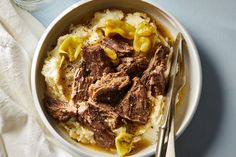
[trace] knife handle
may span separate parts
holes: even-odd
[[[156,151],[155,157],[163,157],[165,154],[166,153],[163,145],[165,144],[166,130],[167,132],[166,128],[167,129],[166,127],[160,127],[158,134],[157,146]]]

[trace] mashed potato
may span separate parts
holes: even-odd
[[[47,94],[51,97],[55,99],[56,99],[67,102],[68,100],[66,97],[64,92],[63,91],[63,87],[60,83],[60,80],[61,76],[59,70],[61,68],[62,56],[59,55],[58,50],[60,44],[65,40],[68,35],[67,35],[60,37],[58,40],[57,45],[52,51],[48,52],[48,56],[45,61],[44,64],[43,68],[41,73],[44,75],[47,87]]]
[[[91,24],[92,26],[90,27],[94,30],[95,29],[104,28],[105,26],[106,21],[110,19],[115,20],[122,20],[124,17],[124,13],[122,11],[118,10],[107,10],[103,12],[96,12],[93,19],[92,18]]]
[[[71,138],[79,142],[81,142],[85,144],[94,144],[96,143],[94,139],[94,133],[88,129],[82,126],[72,118],[68,121],[64,123],[60,123],[59,125],[63,127],[68,133]]]
[[[144,13],[134,12],[136,13],[131,13],[127,14],[126,18],[125,16],[125,21],[131,25],[135,27],[139,26],[137,25],[140,24],[141,22],[145,22],[144,21],[149,23],[150,22],[150,18],[145,14]]]

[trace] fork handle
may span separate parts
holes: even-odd
[[[174,116],[171,120],[171,124],[170,129],[168,140],[166,152],[166,156],[164,157],[173,157],[177,156],[175,154],[175,133],[174,124],[175,126],[174,120]]]
[[[158,129],[161,131],[158,132],[158,136],[156,137],[159,137],[157,143],[158,141],[157,146],[156,150],[157,149],[155,156],[156,157],[162,157],[165,153],[163,150],[164,141],[166,132],[166,128],[162,128]]]

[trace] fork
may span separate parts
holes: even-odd
[[[157,146],[156,150],[155,157],[161,157],[166,154],[165,150],[166,150],[165,140],[168,134],[169,130],[169,126],[171,110],[171,103],[173,100],[173,92],[175,80],[175,76],[177,71],[177,61],[178,59],[180,46],[182,42],[182,36],[179,32],[175,40],[173,48],[172,59],[171,67],[169,77],[169,85],[168,90],[166,96],[166,103],[165,108],[163,112],[163,115],[161,123],[159,127],[158,134]]]
[[[170,73],[169,84],[169,88],[166,96],[167,98],[167,104],[163,117],[163,121],[159,128],[157,146],[156,155],[154,156],[159,157],[167,156],[166,155],[166,149],[168,145],[172,144],[172,147],[168,147],[168,151],[170,151],[169,148],[173,148],[172,151],[172,156],[175,156],[174,141],[174,116],[175,108],[176,96],[184,84],[185,82],[185,70],[184,55],[182,51],[182,47],[185,42],[181,33],[178,33],[177,37],[174,44],[173,55],[173,61],[171,66],[172,66]],[[177,68],[177,64],[179,61],[179,68]],[[165,142],[166,141],[167,144],[164,144]],[[171,141],[170,144],[168,141]],[[171,132],[171,136],[169,136],[170,134]]]
[[[178,71],[175,77],[175,82],[173,91],[173,95],[175,98],[171,103],[171,112],[169,120],[170,120],[169,125],[170,129],[169,130],[167,142],[166,155],[166,157],[175,157],[175,127],[174,129],[175,123],[175,112],[176,98],[177,94],[181,91],[185,84],[186,80],[186,76],[185,59],[185,51],[187,51],[187,48],[186,41],[183,39],[180,45],[179,50],[180,55],[178,55],[178,59],[179,67]]]

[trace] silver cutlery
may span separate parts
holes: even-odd
[[[187,46],[185,40],[183,39],[181,44],[180,47],[180,54],[178,57],[178,64],[179,66],[178,71],[175,77],[175,82],[173,92],[173,102],[171,102],[171,108],[172,106],[171,112],[170,125],[169,136],[168,136],[166,152],[166,157],[175,157],[175,127],[174,129],[175,123],[175,112],[176,98],[175,98],[180,91],[184,86],[186,82],[186,74],[185,55],[187,50]]]
[[[184,45],[186,48],[186,44],[181,33],[179,33],[176,38],[174,44],[172,57],[172,61],[169,79],[169,86],[166,97],[167,97],[166,105],[163,116],[162,122],[159,128],[158,132],[158,136],[157,147],[155,156],[158,157],[163,157],[167,155],[167,152],[173,156],[171,157],[175,157],[174,138],[175,131],[174,130],[174,124],[175,108],[176,96],[185,83],[185,68],[184,55],[182,49]],[[178,68],[178,64],[179,62],[179,66]]]

